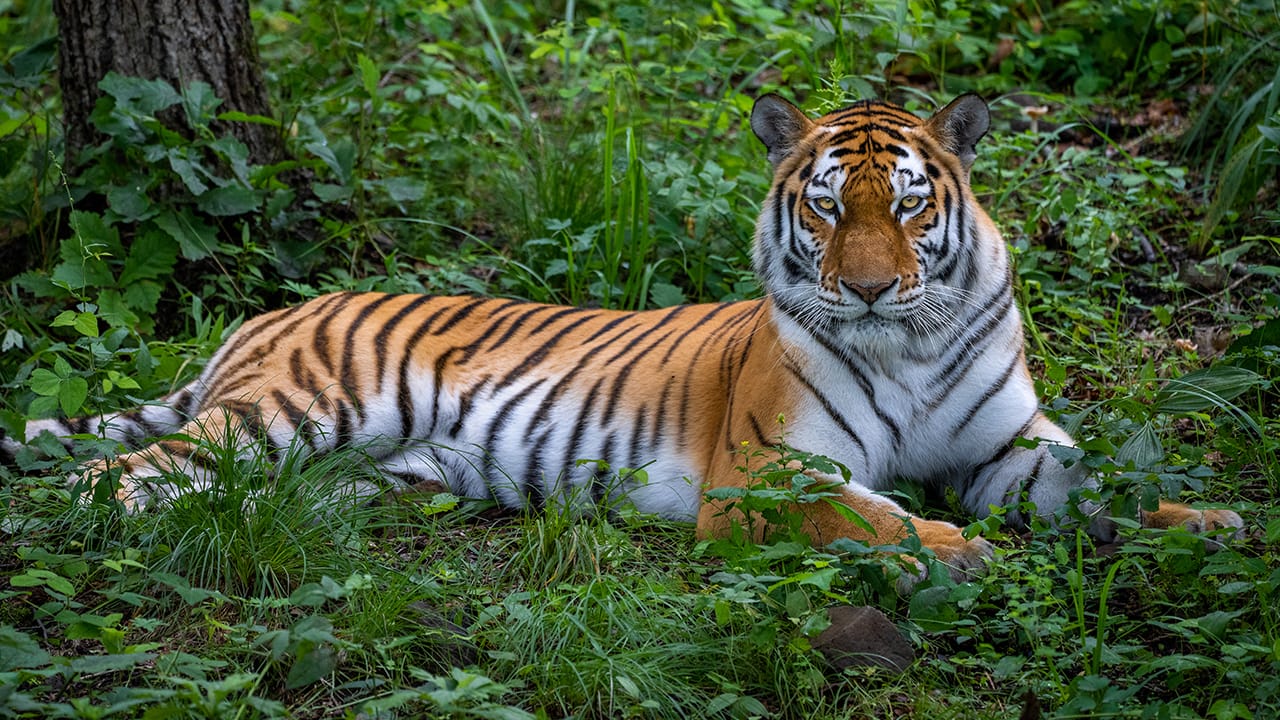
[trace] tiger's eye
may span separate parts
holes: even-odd
[[[904,196],[899,202],[899,207],[900,209],[909,211],[917,209],[923,204],[924,200],[921,196]]]
[[[820,211],[824,213],[831,213],[835,212],[837,205],[836,201],[830,197],[818,197],[813,202],[814,206]]]

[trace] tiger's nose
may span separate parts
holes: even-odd
[[[888,289],[894,284],[894,281],[870,282],[849,281],[841,278],[840,282],[845,287],[856,292],[865,302],[869,304],[873,303]]]

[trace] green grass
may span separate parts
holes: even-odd
[[[645,5],[570,2],[554,14],[517,3],[253,3],[255,23],[275,104],[309,186],[292,202],[277,167],[227,174],[235,154],[205,134],[190,142],[147,132],[102,151],[83,177],[63,178],[48,2],[0,7],[0,243],[16,238],[29,266],[0,287],[0,427],[15,433],[27,416],[132,405],[184,383],[242,317],[338,288],[481,293],[629,309],[754,296],[749,240],[769,169],[744,120],[757,93],[778,89],[818,112],[874,92],[925,110],[944,96],[975,88],[993,100],[997,125],[979,147],[974,186],[1014,247],[1032,367],[1045,407],[1082,441],[1082,458],[1106,478],[1100,498],[1125,511],[1157,495],[1232,506],[1248,517],[1248,537],[1214,554],[1185,533],[1125,527],[1126,544],[1099,549],[1086,537],[1041,526],[1015,533],[992,519],[979,527],[999,548],[987,576],[961,585],[938,573],[901,598],[881,557],[853,544],[817,551],[782,534],[767,546],[697,543],[690,529],[629,513],[505,515],[482,503],[409,495],[369,504],[348,497],[353,482],[373,479],[360,452],[276,463],[216,448],[217,485],[157,511],[127,516],[110,504],[72,497],[63,479],[102,442],[0,468],[0,717],[560,717],[1011,718],[1034,696],[1046,717],[1261,718],[1280,716],[1280,261],[1274,177],[1276,64],[1272,11],[1254,5],[1171,1],[1117,7],[796,2],[784,12],[757,0],[711,5],[662,0]],[[831,604],[871,604],[883,609],[915,646],[919,660],[902,675],[871,668],[834,671],[809,647]],[[213,217],[168,160],[171,150],[256,203],[254,210]],[[1191,132],[1108,129],[1099,108],[1127,119],[1170,97]],[[1006,93],[1025,91],[1053,109],[1033,132]],[[167,231],[169,214],[208,234],[207,247]],[[929,499],[929,515],[969,523],[946,497]],[[111,106],[102,112],[124,123],[136,110]],[[131,219],[106,207],[143,209]]]

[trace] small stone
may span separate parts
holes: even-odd
[[[903,672],[914,662],[915,652],[912,646],[882,611],[871,607],[838,606],[827,609],[831,625],[811,641],[812,647],[822,653],[828,662],[837,669],[861,666],[878,666],[897,672]]]

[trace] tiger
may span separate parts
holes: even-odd
[[[1083,463],[1064,464],[1051,451],[1074,440],[1042,413],[1025,355],[1022,317],[1014,297],[1011,258],[1001,234],[970,188],[970,171],[991,121],[988,105],[976,94],[961,95],[926,119],[888,102],[865,100],[815,119],[772,92],[756,100],[748,124],[764,147],[773,176],[756,223],[752,263],[764,293],[757,299],[634,311],[549,305],[505,298],[340,292],[255,317],[231,334],[195,380],[153,405],[76,420],[31,420],[25,436],[95,434],[123,443],[127,452],[89,465],[87,476],[119,471],[115,497],[130,510],[165,503],[185,489],[208,487],[216,470],[207,448],[218,443],[323,453],[358,445],[394,487],[429,485],[515,509],[578,501],[595,507],[623,500],[640,512],[692,523],[699,538],[722,537],[742,530],[743,517],[732,496],[750,483],[750,468],[780,458],[784,446],[832,459],[848,474],[809,471],[865,523],[827,502],[801,503],[802,530],[819,546],[844,538],[890,546],[914,535],[958,580],[983,572],[994,546],[950,522],[920,518],[885,494],[900,477],[953,492],[963,509],[981,519],[1003,507],[1006,523],[1025,527],[1033,512],[1051,519],[1073,503],[1090,519],[1089,530],[1103,541],[1115,539],[1117,524],[1077,492],[1099,485]],[[1161,501],[1157,510],[1140,513],[1143,526],[1239,536],[1245,523],[1238,513]],[[8,437],[3,450],[12,457],[20,443]],[[743,445],[759,450],[744,461]]]

